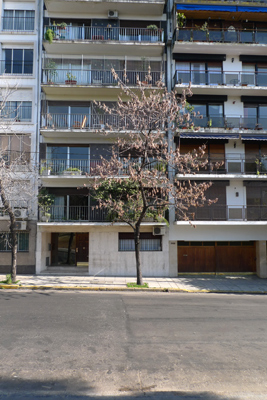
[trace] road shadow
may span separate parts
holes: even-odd
[[[170,391],[150,391],[140,390],[123,387],[119,390],[119,395],[98,395],[96,388],[91,386],[86,382],[67,379],[43,381],[41,380],[26,380],[13,378],[5,379],[0,377],[0,399],[3,400],[236,400],[241,398],[234,395],[223,395],[204,391],[196,392]]]

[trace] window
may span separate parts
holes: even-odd
[[[218,62],[176,62],[176,73],[177,79],[176,83],[181,84],[189,84],[190,80],[194,85],[217,85],[222,83],[222,64]]]
[[[14,31],[33,31],[34,29],[34,11],[28,10],[4,10],[3,23],[3,30]]]
[[[191,102],[193,103],[189,103],[194,107],[194,110],[193,110],[196,115],[193,119],[194,124],[195,126],[206,127],[224,127],[224,113],[223,108],[224,110],[223,104],[209,103],[204,104]]]
[[[32,108],[32,102],[28,101],[21,101],[23,102],[15,101],[7,101],[4,108],[2,109],[1,113],[1,117],[5,119],[10,119],[15,121],[16,122],[24,121],[25,122],[30,122],[31,120]]]
[[[85,145],[83,146],[47,146],[47,161],[48,165],[52,167],[52,174],[57,175],[62,174],[66,169],[76,168],[84,173],[90,173],[90,147]]]
[[[22,163],[30,161],[31,141],[31,137],[28,135],[0,135],[0,148],[2,152],[2,157],[4,157],[6,162],[11,162],[15,160],[19,157]]]
[[[265,129],[267,128],[267,117],[266,119],[267,111],[267,104],[254,104],[244,103],[244,128],[247,129],[256,129],[260,130]]]
[[[28,252],[29,250],[29,233],[25,232],[21,232],[17,234],[18,242],[18,252]],[[4,232],[5,233],[0,233],[0,252],[11,252],[10,239],[11,238],[10,233]]]
[[[32,75],[33,71],[33,50],[31,49],[4,49],[3,54],[4,52],[4,70],[6,74],[25,74]]]
[[[140,251],[162,251],[162,237],[160,236],[155,236],[151,233],[141,233],[140,236]],[[134,251],[135,249],[134,238],[134,234],[132,233],[119,233],[119,251]]]

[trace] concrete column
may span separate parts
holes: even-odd
[[[36,274],[40,273],[42,269],[42,256],[41,258],[42,252],[42,232],[40,232],[38,227],[37,226],[36,244]]]
[[[257,273],[258,277],[263,278],[267,278],[267,269],[266,250],[266,241],[257,241],[256,244],[256,265]]]
[[[172,277],[177,277],[178,274],[177,269],[177,265],[178,261],[177,256],[177,241],[169,241],[169,276]]]

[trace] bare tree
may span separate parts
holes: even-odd
[[[126,101],[119,97],[116,108],[110,108],[105,105],[98,104],[110,117],[116,124],[107,124],[105,134],[119,133],[113,148],[111,157],[107,159],[102,158],[102,163],[96,168],[96,176],[93,182],[94,196],[98,202],[98,207],[107,209],[113,221],[126,222],[134,231],[137,284],[143,284],[140,257],[140,227],[145,218],[152,217],[159,221],[164,221],[164,212],[170,208],[175,208],[177,218],[190,221],[194,216],[188,211],[194,207],[203,206],[206,201],[205,192],[212,184],[208,182],[198,183],[183,179],[184,175],[197,172],[200,168],[204,168],[207,162],[204,156],[205,151],[203,147],[191,153],[181,154],[178,147],[174,148],[174,137],[179,135],[181,126],[193,127],[186,105],[186,96],[192,94],[190,88],[186,89],[180,99],[175,92],[168,92],[161,81],[152,85],[152,79],[149,70],[146,80],[151,85],[143,85],[137,76],[138,89],[132,89],[119,79],[114,70],[113,75],[117,79]]]
[[[36,166],[32,163],[30,151],[11,151],[8,145],[12,140],[19,140],[22,145],[27,136],[12,129],[16,120],[19,109],[11,109],[8,104],[8,100],[13,92],[17,90],[17,87],[11,88],[7,85],[0,93],[0,115],[1,117],[0,124],[0,209],[1,215],[7,215],[9,218],[9,234],[1,239],[6,241],[8,246],[11,250],[11,276],[12,282],[16,282],[18,240],[18,224],[17,217],[22,214],[18,210],[24,209],[26,214],[32,208],[35,200],[36,177],[37,178]]]

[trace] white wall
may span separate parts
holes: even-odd
[[[92,232],[89,233],[89,275],[108,276],[136,276],[135,257],[135,252],[118,252],[118,228],[108,228],[106,229],[96,229]],[[169,276],[169,247],[168,236],[166,233],[162,238],[162,251],[156,252],[140,252],[142,271],[143,276]]]

